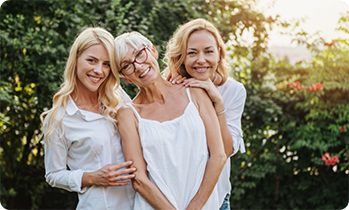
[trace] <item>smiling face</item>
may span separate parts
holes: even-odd
[[[127,45],[128,49],[126,56],[121,60],[121,68],[134,68],[134,72],[129,75],[125,74],[121,76],[126,79],[131,81],[139,87],[145,87],[149,85],[154,82],[156,78],[160,75],[159,68],[157,61],[157,52],[155,48],[150,49],[142,47],[138,49],[133,48],[131,45]],[[132,62],[134,61],[143,61],[141,62]]]
[[[77,68],[76,72],[77,76],[77,84],[79,89],[79,93],[86,93],[97,92],[97,91],[101,84],[105,81],[108,76],[110,72],[109,55],[107,51],[104,46],[100,44],[96,44],[88,48],[79,55],[77,59]]]
[[[199,80],[206,80],[209,78],[214,79],[213,73],[216,71],[218,65],[219,59],[219,52],[216,41],[213,35],[205,30],[201,30],[192,33],[189,37],[187,44],[186,56],[184,60],[184,65],[186,70],[189,75]]]

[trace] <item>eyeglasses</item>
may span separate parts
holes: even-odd
[[[136,54],[135,58],[131,63],[127,63],[123,66],[119,72],[126,76],[128,76],[134,73],[135,69],[135,67],[134,63],[142,64],[147,60],[148,56],[146,49],[148,48],[144,47]]]

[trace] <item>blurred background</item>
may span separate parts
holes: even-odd
[[[1,69],[0,88],[0,116],[1,138],[0,156],[1,178],[0,192],[1,204],[5,209],[75,209],[77,201],[77,194],[50,187],[44,180],[43,147],[40,141],[40,114],[52,106],[52,97],[61,84],[64,67],[72,43],[78,33],[88,26],[102,26],[116,36],[129,31],[139,31],[150,39],[160,52],[160,66],[166,44],[177,27],[189,20],[199,17],[212,21],[220,31],[226,43],[231,70],[230,76],[243,83],[247,91],[246,104],[242,120],[242,125],[247,153],[234,155],[231,162],[231,209],[343,209],[348,205],[349,197],[348,169],[349,115],[349,5],[343,0],[149,0],[89,0],[59,1],[50,0],[46,1],[4,1],[0,10],[1,43],[0,60]],[[132,98],[137,94],[138,89],[122,80],[122,86]]]

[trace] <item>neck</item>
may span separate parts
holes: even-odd
[[[78,94],[77,91],[74,91],[71,95],[72,98],[77,105],[93,105],[98,104],[98,96],[97,92],[93,93],[85,94],[87,93],[82,93],[81,90]]]
[[[150,85],[146,87],[141,87],[139,88],[140,90],[137,96],[135,97],[134,102],[138,104],[145,104],[154,102],[163,103],[166,97],[171,93],[172,84],[161,77],[160,78]]]

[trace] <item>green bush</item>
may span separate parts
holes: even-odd
[[[348,204],[349,199],[348,190],[348,161],[349,97],[349,46],[347,40],[338,40],[331,43],[326,43],[320,38],[311,43],[303,42],[313,53],[312,59],[307,62],[300,62],[294,65],[289,64],[286,59],[278,60],[269,55],[265,54],[250,62],[235,62],[236,67],[242,66],[241,70],[237,75],[245,84],[247,91],[247,98],[243,121],[244,138],[247,145],[247,153],[233,157],[232,168],[239,168],[239,172],[232,170],[232,182],[233,186],[231,204],[233,209],[344,209]],[[331,157],[336,156],[340,159],[329,166],[321,159],[327,151]],[[342,17],[339,23],[341,29],[348,29],[349,17]]]

